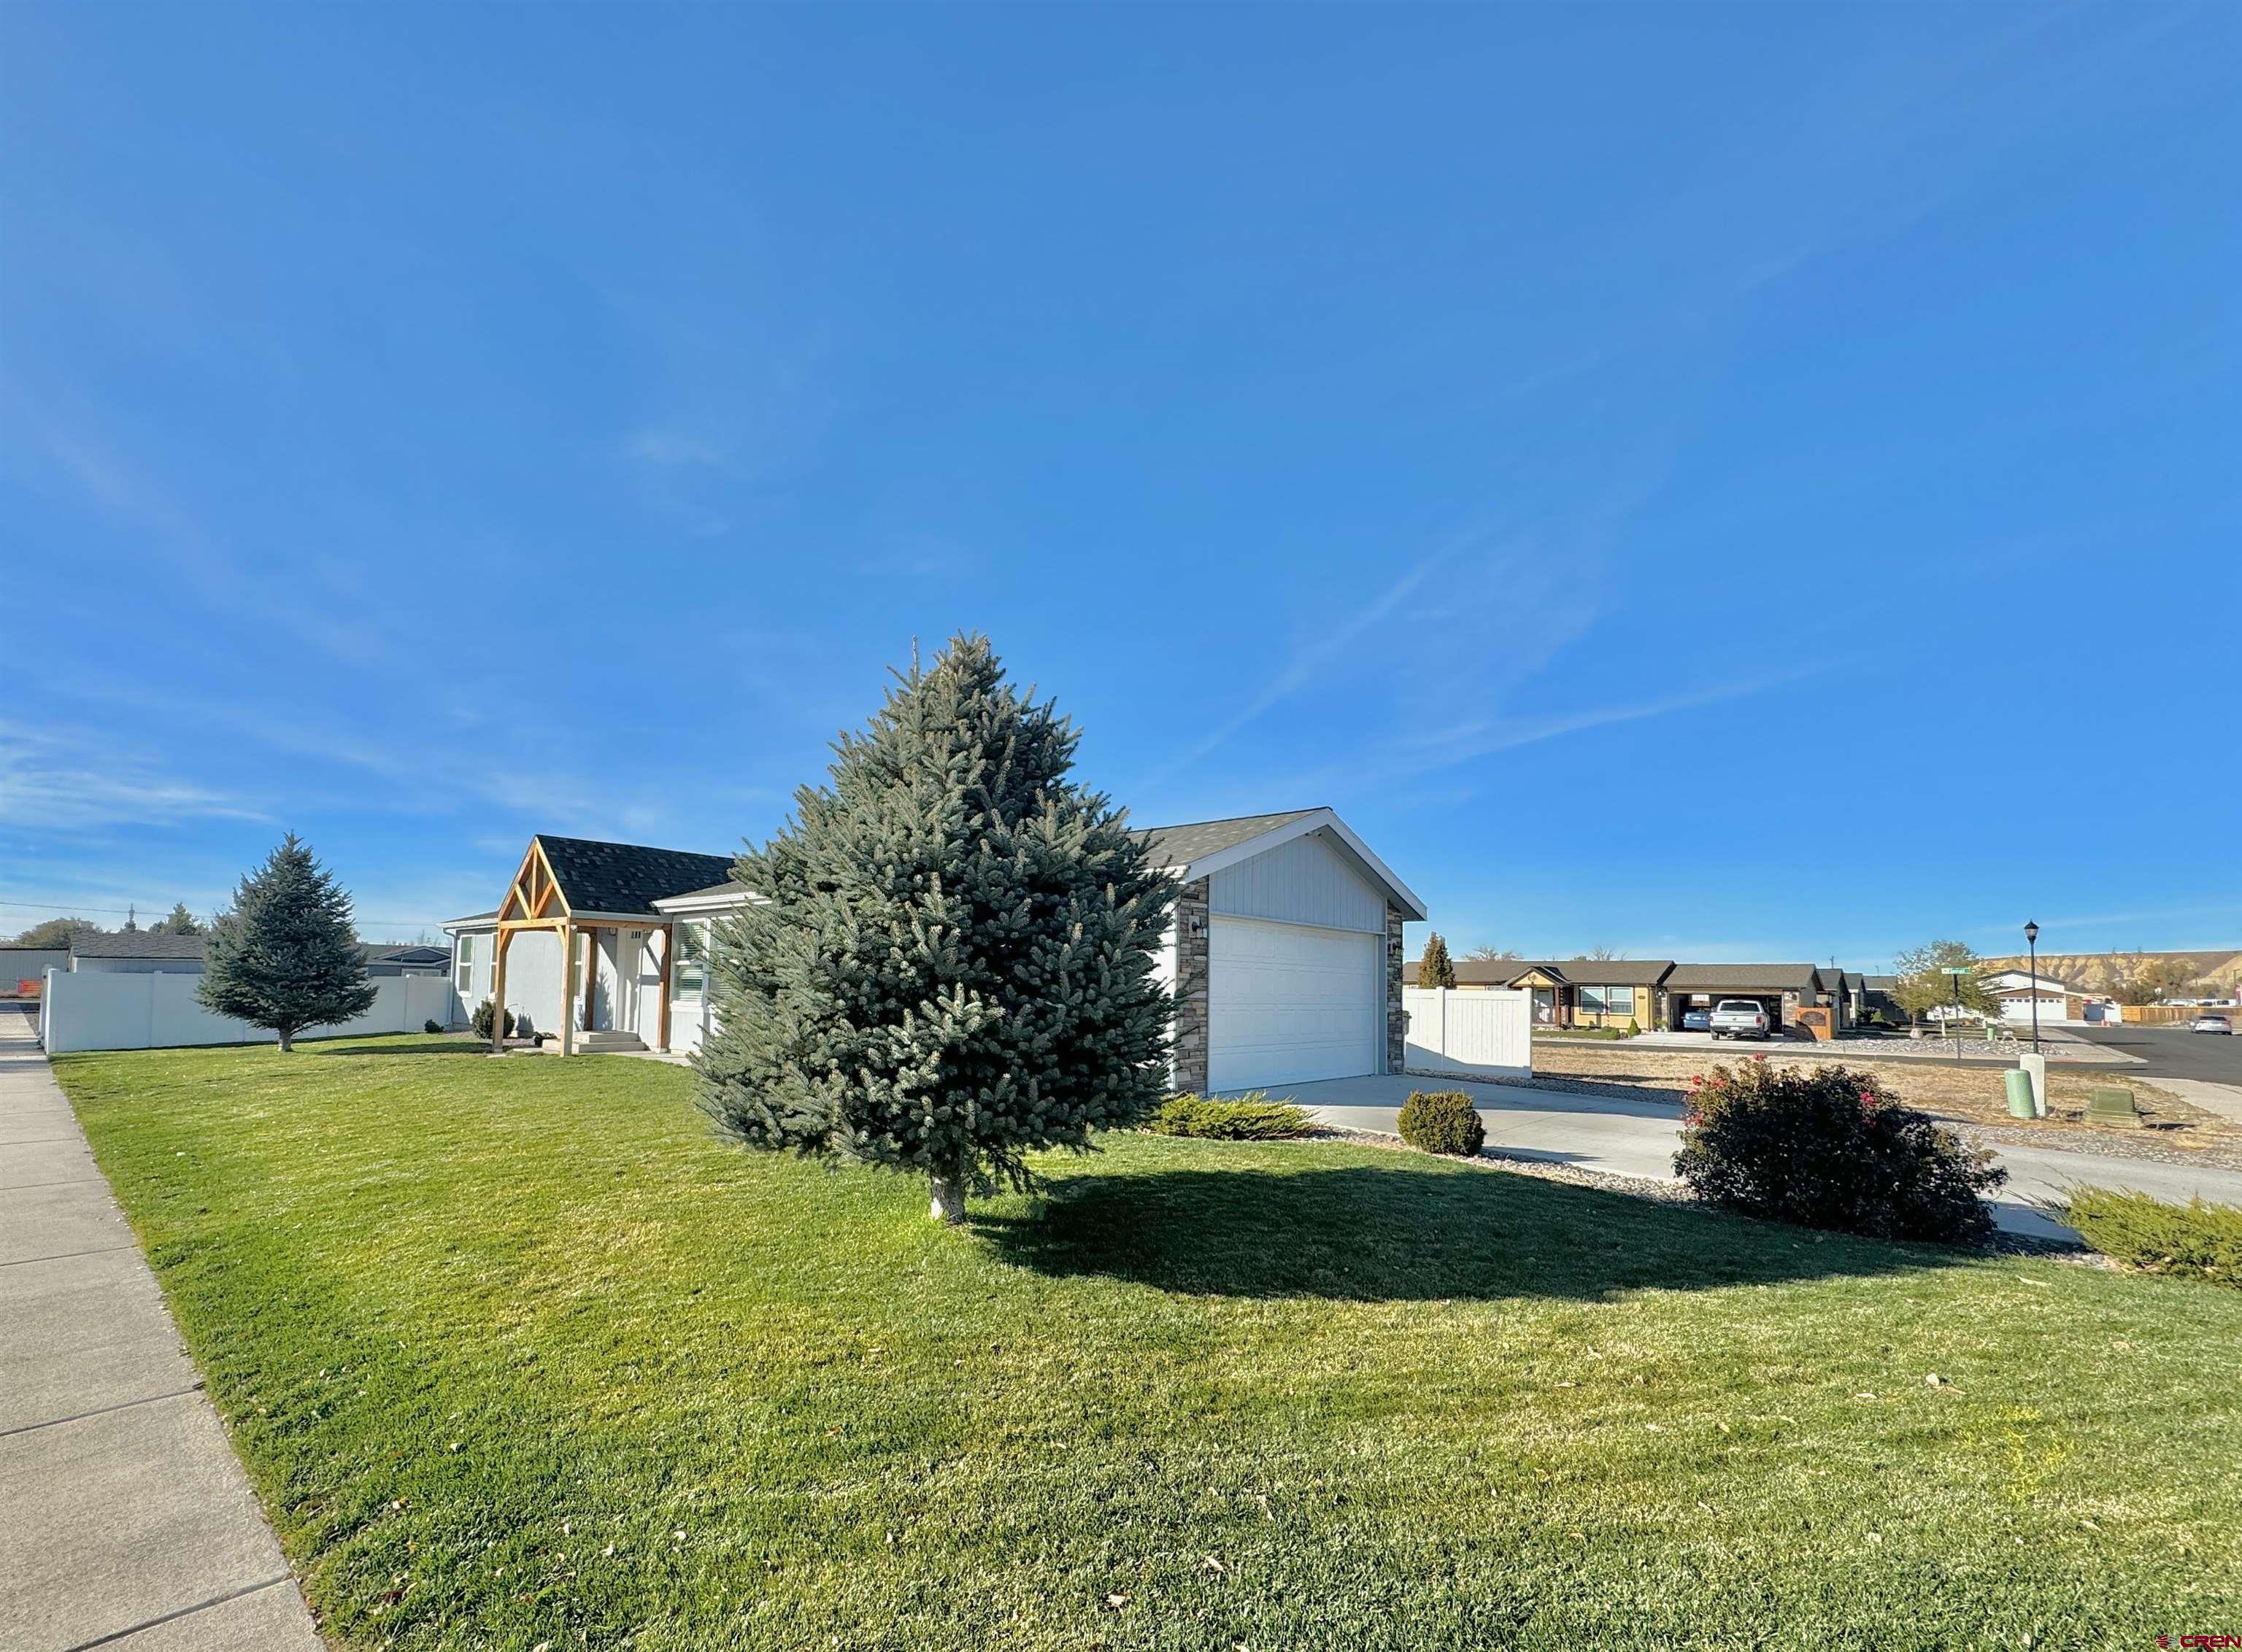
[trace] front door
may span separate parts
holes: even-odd
[[[612,1025],[617,1031],[637,1031],[640,993],[640,978],[643,970],[644,932],[634,930],[614,930],[614,990]]]

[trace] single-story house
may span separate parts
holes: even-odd
[[[182,936],[146,930],[78,937],[72,949],[68,967],[73,970],[105,973],[201,973],[205,968],[206,941],[205,935]],[[359,949],[366,962],[369,975],[377,977],[405,976],[443,976],[450,966],[451,950],[446,946],[421,944],[360,944]]]
[[[67,948],[26,947],[19,945],[0,945],[0,998],[37,997],[48,970],[69,970],[71,957]]]
[[[1861,1011],[1863,1017],[1871,1014],[1893,1021],[1902,1021],[1907,1018],[1896,996],[1899,977],[1889,974],[1869,974],[1862,976]]]
[[[2053,978],[2036,976],[2026,970],[2004,970],[1985,977],[1980,984],[1996,997],[2003,1020],[2013,1025],[2031,1026],[2037,1004],[2037,1022],[2041,1027],[2086,1024],[2089,1005],[2102,1001],[2102,997]]]
[[[1512,960],[1498,964],[1456,965],[1459,989],[1465,987],[1465,971],[1503,977],[1487,984],[1532,992],[1534,1025],[1546,1027],[1625,1027],[1631,1020],[1644,1029],[1657,1026],[1658,987],[1674,966],[1673,960],[1574,959],[1558,960]]]
[[[70,967],[72,971],[110,973],[201,973],[205,964],[205,938],[201,936],[181,936],[144,931],[75,937]]]
[[[1755,1000],[1767,1011],[1775,1030],[1786,1031],[1796,1025],[1798,1010],[1821,1005],[1824,994],[1822,971],[1807,964],[1677,964],[1664,979],[1665,1014],[1660,1024],[1676,1029],[1690,1010],[1709,1010],[1721,1000],[1739,998]]]
[[[1665,959],[1508,960],[1454,963],[1457,990],[1512,989],[1533,992],[1534,1024],[1545,1027],[1624,1026],[1631,1020],[1643,1029],[1678,1030],[1688,1011],[1711,1008],[1721,998],[1746,997],[1763,1004],[1778,1031],[1792,1028],[1802,1008],[1829,1007],[1839,1029],[1853,1025],[1867,996],[1866,977],[1809,964],[1685,964]],[[1418,979],[1413,964],[1406,970],[1412,984]]]
[[[1158,953],[1157,971],[1178,1000],[1171,1080],[1178,1090],[1208,1092],[1403,1070],[1402,923],[1425,918],[1426,906],[1328,808],[1139,829],[1154,861],[1181,883],[1173,923]],[[533,839],[499,909],[453,921],[455,988],[467,1011],[492,997],[562,1038],[563,1048],[693,1050],[712,1024],[705,970],[710,923],[756,895],[732,879],[729,857],[540,836]]]
[[[558,1034],[563,1054],[574,1053],[581,1038],[587,1049],[695,1049],[706,1027],[704,957],[706,918],[751,897],[731,879],[732,856],[539,834],[532,839],[498,909],[448,922],[455,991],[467,1014],[488,998],[529,1019],[534,1031]],[[663,902],[695,895],[704,897],[708,913],[686,915],[663,910]]]

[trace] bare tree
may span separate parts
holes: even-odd
[[[1519,961],[1521,955],[1514,950],[1500,948],[1484,944],[1474,948],[1464,955],[1467,961],[1479,963]]]

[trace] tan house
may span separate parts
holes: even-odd
[[[1575,959],[1560,960],[1503,960],[1489,962],[1458,962],[1453,965],[1458,990],[1514,989],[1532,991],[1534,1025],[1545,1027],[1626,1027],[1632,1019],[1642,1029],[1657,1025],[1658,988],[1667,973],[1675,967],[1671,960]],[[1416,980],[1413,965],[1409,978]]]

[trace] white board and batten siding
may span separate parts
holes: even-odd
[[[47,976],[40,1009],[41,1043],[49,1052],[276,1042],[276,1034],[205,1009],[197,999],[199,973],[56,971]],[[451,1025],[458,1012],[453,983],[442,977],[399,976],[374,979],[375,1003],[365,1015],[341,1025],[306,1030],[302,1038],[319,1038],[421,1031],[426,1021]]]
[[[1386,906],[1384,896],[1318,835],[1293,838],[1209,877],[1208,1088],[1219,1092],[1375,1073],[1385,1070],[1386,981]]]
[[[1463,991],[1406,988],[1402,995],[1407,1019],[1406,1065],[1413,1071],[1489,1079],[1530,1078],[1532,1071],[1532,994],[1520,990]]]
[[[1386,935],[1386,905],[1383,895],[1363,878],[1338,850],[1313,834],[1290,840],[1237,865],[1214,872],[1208,880],[1210,913]]]

